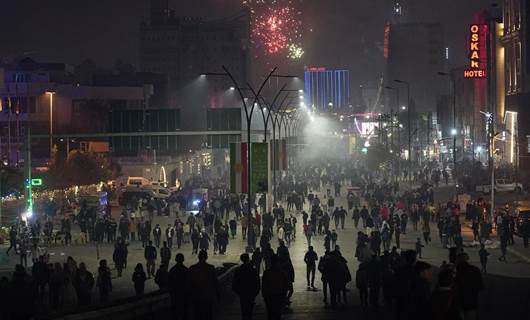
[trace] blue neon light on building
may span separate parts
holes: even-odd
[[[349,106],[350,98],[350,75],[349,70],[330,70],[320,67],[311,67],[305,69],[304,75],[305,87],[305,95],[307,106],[313,106],[318,109],[333,109],[347,107]]]

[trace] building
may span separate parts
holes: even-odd
[[[305,69],[304,75],[305,87],[304,91],[306,103],[311,107],[321,112],[327,110],[334,111],[351,106],[350,105],[350,74],[349,70],[328,69],[323,67],[310,67]]]
[[[437,72],[446,71],[446,49],[444,43],[444,31],[441,23],[401,23],[389,23],[385,26],[384,53],[386,59],[385,80],[388,85],[395,86],[394,80],[398,79],[410,83],[410,99],[415,102],[416,111],[420,113],[432,113],[436,111],[436,101],[438,96],[447,92],[446,80],[439,76]],[[391,106],[397,105],[395,95],[388,91],[386,102]],[[403,89],[401,95],[406,106],[406,93]]]
[[[202,74],[210,72],[222,72],[221,66],[226,66],[241,83],[245,83],[248,77],[250,56],[249,49],[249,28],[250,22],[248,12],[243,11],[231,17],[208,20],[199,18],[175,17],[175,11],[169,8],[167,0],[150,0],[150,20],[141,24],[140,31],[140,69],[147,72],[162,73],[167,73],[171,81],[177,88],[181,87],[194,80]]]
[[[502,149],[505,161],[514,165],[520,171],[520,177],[526,181],[530,180],[530,125],[527,120],[530,119],[530,80],[530,19],[530,5],[527,1],[517,0],[505,0],[503,3],[502,22],[499,26],[498,35],[500,39],[497,51],[497,67],[502,76],[497,83],[497,91],[503,98],[498,100],[497,111],[497,118],[500,124],[504,126],[506,141]]]
[[[23,144],[26,130],[29,127],[33,136],[45,136],[52,133],[53,143],[60,149],[66,150],[79,144],[82,139],[67,139],[68,134],[73,137],[85,134],[109,133],[109,112],[113,110],[142,109],[144,105],[145,91],[145,86],[115,86],[111,87],[82,85],[74,82],[74,68],[64,64],[39,63],[27,58],[13,64],[4,66],[4,86],[0,88],[0,94],[2,105],[0,116],[0,153],[3,159],[11,163],[17,162],[21,159],[19,155]],[[50,149],[44,138],[40,142],[35,138],[32,150],[34,158],[48,158]]]

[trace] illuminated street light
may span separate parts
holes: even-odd
[[[328,106],[332,107],[330,106],[333,106],[333,104],[334,103],[330,102],[329,101]]]
[[[229,88],[230,91],[234,91],[235,90],[235,86],[234,88],[233,86]]]
[[[365,147],[370,147],[370,142],[367,140],[364,144]]]
[[[451,135],[456,136],[457,134],[457,129],[453,128],[452,130],[451,128]]]
[[[405,110],[408,108],[405,106],[401,106],[401,110]]]
[[[301,89],[297,92],[302,93],[305,91]]]

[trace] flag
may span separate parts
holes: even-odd
[[[247,145],[246,143],[230,143],[230,184],[231,192],[236,193],[247,193]]]

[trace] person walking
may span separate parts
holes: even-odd
[[[260,279],[257,271],[250,261],[250,258],[248,254],[244,253],[240,257],[242,264],[235,272],[232,284],[232,290],[239,296],[242,316],[242,320],[252,320],[253,308],[255,303],[255,299],[260,290]]]
[[[189,294],[190,288],[189,269],[184,264],[184,254],[178,253],[175,258],[176,264],[169,272],[168,285],[171,301],[171,308],[176,320],[186,320],[189,306]]]
[[[483,289],[483,285],[482,274],[478,268],[468,263],[469,257],[467,253],[462,253],[457,256],[455,287],[459,297],[459,309],[462,315],[463,320],[473,319],[477,319],[478,306],[479,300],[479,294]]]
[[[142,264],[138,263],[136,266],[132,276],[132,281],[134,284],[135,292],[137,297],[143,296],[145,287],[145,282],[147,278]]]
[[[127,260],[128,252],[127,246],[123,240],[123,238],[119,238],[114,251],[113,255],[113,259],[117,272],[117,276],[120,277],[122,276],[122,272],[124,268],[125,268],[127,264]]]
[[[157,251],[153,244],[151,240],[149,240],[147,245],[144,250],[144,257],[146,260],[146,266],[148,278],[149,279],[154,276],[155,272],[155,268],[157,256]]]
[[[111,272],[107,265],[107,260],[101,259],[99,264],[97,282],[97,287],[99,288],[99,292],[100,302],[104,303],[108,302],[109,294],[112,291]]]
[[[268,320],[280,320],[282,311],[285,304],[285,299],[288,286],[288,278],[281,268],[277,255],[271,255],[271,264],[270,268],[265,270],[262,279],[262,295],[264,299],[266,307]]]
[[[191,302],[193,310],[194,319],[199,320],[211,320],[213,317],[213,306],[216,300],[219,296],[219,287],[214,266],[207,263],[208,254],[206,250],[201,250],[198,255],[199,262],[189,268],[189,273],[191,293]]]
[[[9,236],[10,245],[7,250],[6,253],[9,257],[9,253],[11,249],[14,249],[16,255],[17,253],[18,255],[17,246],[17,236],[18,232],[17,231],[17,227],[14,225],[10,227]]]
[[[157,224],[153,230],[154,231],[152,231],[155,242],[155,245],[157,248],[160,247],[161,242],[162,230],[159,224]]]
[[[316,261],[318,260],[318,256],[316,252],[314,250],[313,246],[309,246],[307,251],[304,257],[304,261],[306,264],[306,272],[307,286],[307,290],[316,290],[314,284],[316,269]]]
[[[368,306],[368,298],[369,278],[369,274],[367,268],[367,264],[365,263],[361,263],[356,273],[356,286],[359,292],[360,300],[362,309],[363,308],[367,308]]]
[[[164,240],[162,248],[160,248],[160,252],[161,264],[166,265],[168,268],[171,258],[171,251],[170,246],[169,248],[167,244]]]
[[[485,248],[485,246],[486,245],[482,244],[480,245],[480,249],[478,253],[480,261],[481,267],[481,272],[484,274],[488,273],[487,272],[487,265],[489,253]]]
[[[94,286],[95,282],[92,273],[88,272],[85,263],[81,262],[74,277],[73,281],[73,285],[76,291],[77,299],[79,306],[85,306],[90,305],[91,301],[91,292]]]

